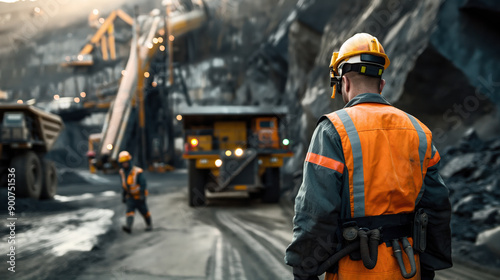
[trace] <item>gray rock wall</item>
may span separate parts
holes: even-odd
[[[457,1],[445,1],[438,13],[438,19],[435,32],[432,33],[431,42],[440,53],[449,60],[466,75],[471,85],[487,96],[497,104],[500,104],[500,75],[498,63],[500,62],[500,54],[497,49],[500,43],[500,33],[498,27],[500,23],[500,2],[493,0],[459,0]]]

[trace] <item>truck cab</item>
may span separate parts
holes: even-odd
[[[6,112],[3,117],[2,126],[2,140],[6,142],[11,142],[14,144],[17,142],[28,142],[30,138],[28,127],[28,121],[24,113],[20,112]]]

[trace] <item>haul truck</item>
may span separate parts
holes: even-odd
[[[57,187],[57,178],[55,166],[53,162],[44,159],[44,155],[51,149],[63,127],[63,123],[60,117],[41,110],[29,105],[19,104],[0,104],[0,119],[1,127],[0,150],[0,176],[2,179],[2,186],[6,185],[7,179],[14,179],[15,192],[16,196],[46,199],[50,199],[54,197]]]
[[[264,203],[275,203],[279,201],[280,193],[280,169],[283,165],[284,158],[293,155],[288,148],[290,141],[286,139],[284,123],[282,121],[286,116],[287,111],[285,107],[272,107],[267,108],[242,106],[209,106],[205,107],[187,107],[180,110],[183,122],[185,142],[185,149],[183,157],[188,160],[189,186],[189,206],[200,206],[206,204],[206,191],[214,193],[231,191],[242,192],[247,192],[251,198],[261,197]]]

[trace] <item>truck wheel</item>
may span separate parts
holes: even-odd
[[[192,159],[193,160],[189,160],[189,169],[188,173],[189,179],[189,187],[188,191],[189,195],[189,206],[193,207],[202,206],[206,204],[205,188],[206,178],[207,180],[207,174],[206,170],[196,168],[196,160]]]
[[[43,172],[44,178],[41,191],[40,198],[43,199],[53,199],[56,193],[57,189],[57,183],[58,185],[56,169],[54,162],[46,160],[43,160],[44,164],[43,165]]]
[[[265,203],[275,203],[279,202],[280,194],[280,168],[267,168],[263,176],[264,192],[263,190],[262,201]]]
[[[2,188],[3,186],[7,187],[8,185],[8,173],[6,172],[2,173],[0,173],[0,177],[1,181],[0,182],[1,182],[6,184],[2,184]]]
[[[16,189],[17,193],[16,194],[21,197],[29,197],[39,199],[42,187],[42,178],[43,178],[41,165],[38,157],[33,151],[28,151],[28,152],[17,156],[12,159],[11,164],[13,168],[15,168]]]
[[[262,197],[262,193],[260,192],[249,192],[248,195],[250,200],[254,200],[258,199]]]

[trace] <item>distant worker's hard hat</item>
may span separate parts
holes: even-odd
[[[383,72],[390,65],[390,61],[381,45],[376,37],[366,33],[357,33],[346,41],[343,44],[338,52],[334,52],[331,59],[330,68],[331,85],[333,88],[332,98],[335,98],[336,89],[340,84],[343,75],[349,72],[354,71],[360,74],[375,77],[381,77]]]
[[[133,158],[132,157],[128,151],[121,151],[119,154],[118,162],[121,163],[129,161]]]

